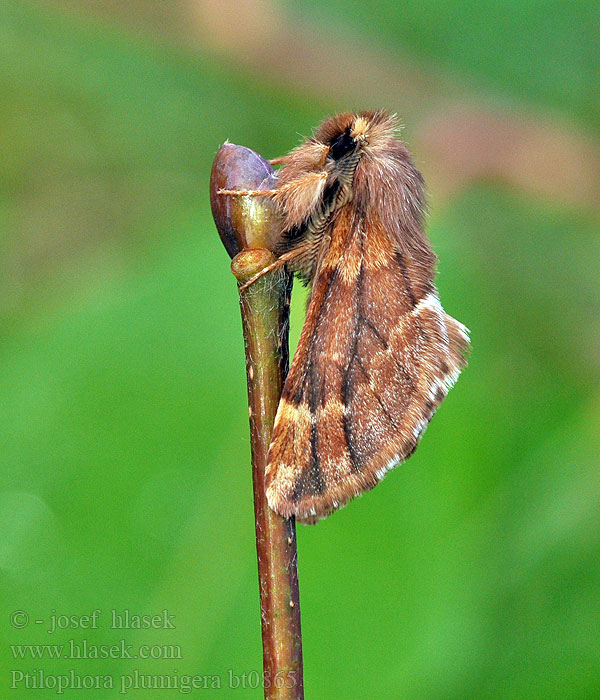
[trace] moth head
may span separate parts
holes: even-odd
[[[358,142],[352,134],[351,127],[349,126],[331,140],[328,152],[327,157],[336,163],[343,161],[356,152],[358,146]]]
[[[283,166],[279,173],[279,186],[275,201],[282,212],[285,230],[299,226],[325,209],[329,217],[338,209],[353,199],[366,211],[371,205],[381,206],[377,193],[387,200],[392,197],[397,208],[403,206],[403,197],[399,189],[404,179],[404,169],[408,154],[403,144],[396,136],[399,129],[396,115],[379,110],[339,114],[324,121],[313,136],[280,161]],[[398,219],[403,213],[394,211],[389,215]]]
[[[341,114],[327,120],[321,125],[315,135],[315,140],[327,147],[326,157],[328,165],[335,171],[348,174],[355,169],[362,155],[369,152],[375,152],[383,147],[393,138],[398,127],[395,115],[390,115],[382,111],[371,112],[365,111],[356,114],[350,113]]]
[[[315,140],[322,145],[325,158],[325,169],[329,172],[331,177],[347,185],[351,185],[355,170],[362,154],[362,149],[366,142],[367,134],[363,121],[358,115],[348,114],[343,114],[332,118],[323,123],[315,135]]]

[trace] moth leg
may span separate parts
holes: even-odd
[[[279,157],[272,159],[268,159],[269,164],[274,165],[278,165],[282,164],[285,160],[285,156],[281,157]]]
[[[263,276],[273,270],[285,265],[288,262],[300,254],[304,251],[304,247],[298,247],[283,254],[273,262],[266,266],[262,269],[245,283],[240,286],[240,290],[244,290],[247,288]]]
[[[268,197],[273,196],[277,193],[277,190],[234,190],[220,189],[217,191],[217,195],[236,196]]]

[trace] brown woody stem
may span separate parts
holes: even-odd
[[[232,271],[238,281],[245,346],[251,440],[256,534],[261,609],[265,695],[266,700],[303,700],[302,648],[297,563],[296,528],[294,519],[284,519],[269,508],[266,498],[265,481],[266,461],[273,425],[288,364],[289,301],[291,290],[291,277],[279,268],[260,276],[249,287],[242,286],[275,260],[271,252],[263,248],[241,250],[232,261]]]

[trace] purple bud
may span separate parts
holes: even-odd
[[[210,197],[212,213],[221,239],[231,258],[241,251],[250,248],[273,248],[280,234],[280,222],[270,197],[218,195],[218,190],[268,190],[273,188],[278,180],[270,164],[260,155],[248,148],[226,142],[219,150],[213,162],[210,181]]]

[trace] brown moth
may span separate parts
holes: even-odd
[[[272,197],[283,223],[276,265],[285,263],[303,280],[311,284],[306,319],[278,407],[268,458],[266,478],[268,503],[278,514],[313,523],[375,485],[389,470],[412,455],[429,421],[462,370],[469,344],[467,328],[443,311],[434,283],[435,258],[424,232],[424,182],[405,145],[397,137],[397,117],[378,111],[342,114],[324,121],[313,137],[274,163],[281,164],[276,189],[264,191],[222,191],[222,194],[247,194]]]

